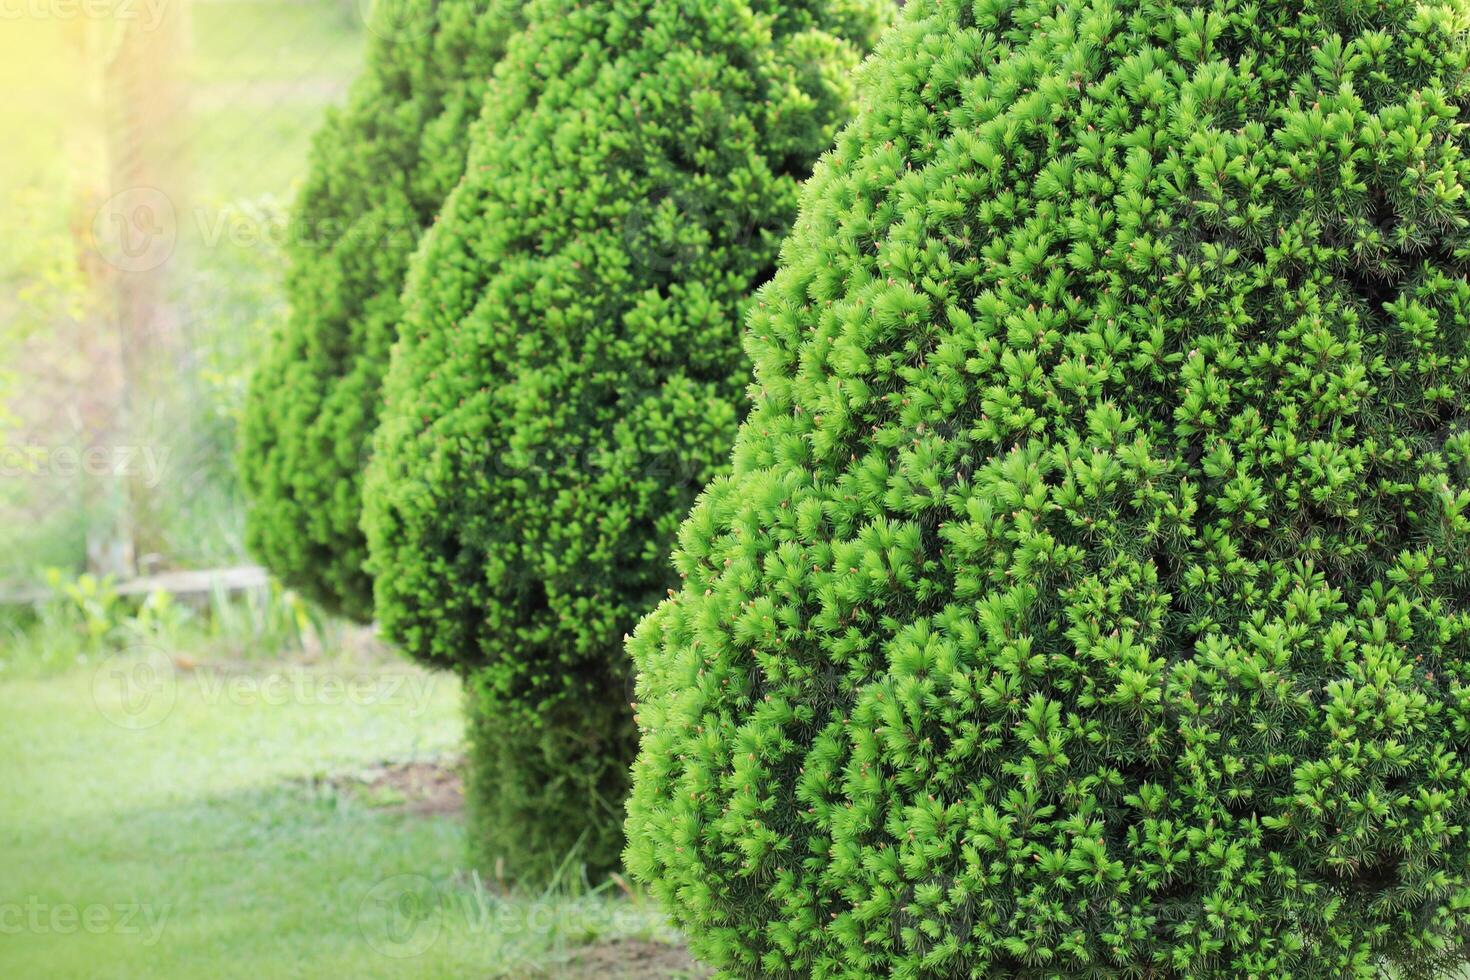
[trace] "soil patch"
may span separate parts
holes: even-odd
[[[453,760],[386,763],[353,773],[334,776],[325,781],[336,791],[366,805],[391,811],[425,815],[456,814],[462,811],[464,801],[462,760]]]
[[[537,980],[650,980],[704,980],[712,975],[712,971],[697,964],[683,947],[656,942],[628,939],[594,944],[570,952],[563,962],[543,968],[533,975]]]

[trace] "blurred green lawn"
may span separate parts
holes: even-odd
[[[461,872],[464,834],[456,813],[412,814],[348,791],[326,776],[357,773],[380,762],[444,758],[458,752],[461,735],[456,681],[405,665],[296,667],[253,664],[230,684],[212,668],[137,675],[159,664],[130,656],[45,677],[0,681],[0,756],[7,760],[0,803],[0,977],[80,978],[561,976],[550,964],[586,943],[628,936],[662,938],[661,918],[650,904],[581,889],[540,896],[506,894]]]

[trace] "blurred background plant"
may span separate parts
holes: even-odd
[[[80,8],[34,6],[0,30],[0,86],[16,96],[0,102],[0,127],[9,143],[0,161],[5,234],[0,235],[0,344],[13,355],[0,360],[0,670],[9,676],[63,670],[139,644],[185,657],[271,655],[337,647],[344,631],[279,584],[179,598],[162,591],[123,595],[121,583],[173,569],[231,568],[249,563],[242,541],[243,503],[235,470],[236,429],[249,368],[285,313],[281,274],[286,215],[325,108],[340,100],[359,64],[365,29],[358,3],[333,0],[167,0],[115,8],[112,17],[90,17]],[[165,240],[138,239],[153,223]]]
[[[117,583],[162,571],[244,566],[242,501],[234,464],[235,432],[249,367],[285,313],[280,270],[286,216],[315,129],[357,70],[364,34],[358,4],[332,0],[167,0],[163,4],[120,6],[103,19],[64,6],[27,8],[28,17],[7,18],[0,34],[0,87],[19,96],[0,103],[0,125],[9,145],[0,162],[6,233],[0,236],[0,344],[13,353],[0,367],[0,669],[60,667],[132,642],[179,648],[186,636],[240,647],[300,646],[312,631],[330,628],[294,594],[277,586],[179,601],[160,594],[123,598]],[[165,240],[137,239],[152,223]]]
[[[0,583],[34,586],[43,567],[128,577],[169,568],[201,568],[243,563],[241,504],[232,460],[236,421],[248,366],[283,314],[280,255],[286,210],[325,107],[339,100],[359,62],[364,34],[358,4],[329,0],[169,0],[160,4],[118,6],[113,17],[93,18],[63,5],[7,20],[0,36],[0,85],[15,96],[0,104],[0,124],[9,145],[0,162],[7,233],[0,237],[0,341],[11,352],[0,377]],[[146,220],[166,239],[155,252],[131,252]]]
[[[7,677],[45,675],[89,664],[117,652],[140,648],[165,654],[185,669],[202,660],[244,661],[310,655],[316,659],[346,655],[362,643],[347,636],[361,632],[326,617],[296,593],[275,583],[233,592],[221,586],[185,599],[161,588],[138,595],[122,595],[114,578],[86,573],[73,576],[53,567],[45,571],[45,591],[24,604],[13,604],[0,619],[0,673]]]

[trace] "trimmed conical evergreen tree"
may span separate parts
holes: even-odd
[[[361,480],[380,405],[380,388],[400,315],[399,298],[409,259],[421,235],[463,173],[470,123],[478,116],[486,83],[518,18],[520,3],[509,0],[429,0],[409,6],[389,3],[371,14],[367,63],[342,109],[331,112],[314,142],[309,174],[293,214],[288,245],[290,318],[252,377],[242,429],[241,466],[248,497],[247,544],[277,576],[333,610],[364,621],[372,617],[372,582],[363,569],[367,548],[361,530]]]
[[[1470,10],[1458,2],[928,0],[911,4],[859,78],[862,111],[805,188],[801,220],[747,325],[757,399],[737,438],[732,476],[714,480],[682,528],[675,561],[684,586],[641,625],[634,640],[641,744],[629,810],[627,860],[722,975],[749,977],[1449,977],[1470,937],[1470,210],[1465,196]]]
[[[738,330],[752,290],[773,272],[781,238],[794,218],[797,186],[850,114],[851,73],[888,7],[880,0],[532,0],[490,91],[466,175],[416,259],[405,295],[406,314],[385,389],[387,404],[368,481],[366,520],[380,621],[387,634],[424,662],[459,669],[485,701],[480,757],[505,766],[474,781],[496,792],[475,806],[530,816],[539,836],[526,844],[526,820],[508,817],[482,839],[524,867],[560,839],[595,867],[616,864],[627,769],[635,742],[623,636],[675,581],[663,556],[699,488],[728,460],[747,371]]]

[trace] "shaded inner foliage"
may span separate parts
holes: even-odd
[[[736,441],[733,474],[714,479],[682,527],[674,559],[684,587],[642,623],[633,641],[642,741],[629,808],[627,862],[694,936],[695,951],[733,976],[1375,976],[1390,962],[1402,976],[1438,976],[1466,955],[1470,590],[1470,295],[1465,162],[1469,9],[1464,4],[941,0],[910,6],[859,77],[860,113],[806,187],[800,221],[747,324],[757,400]]]

